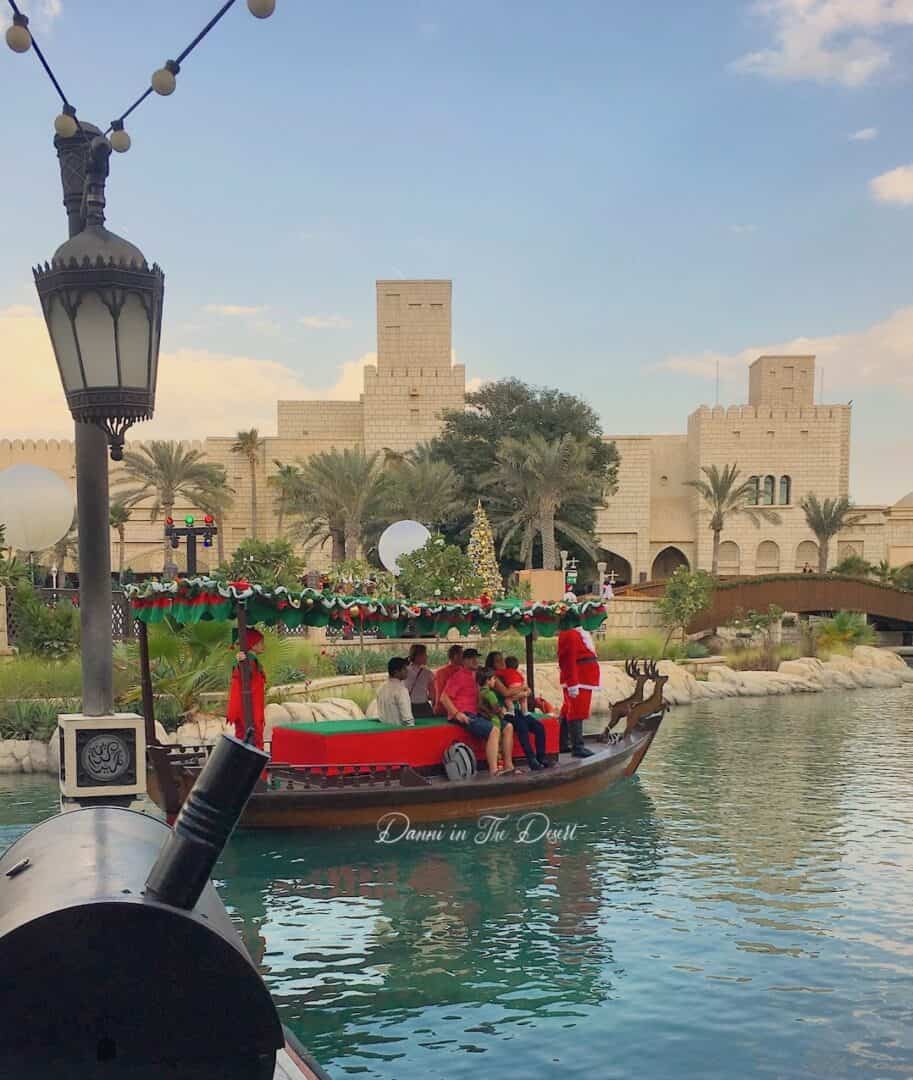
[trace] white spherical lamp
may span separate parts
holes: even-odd
[[[424,546],[431,537],[429,530],[421,523],[411,520],[402,520],[389,525],[381,535],[378,545],[378,553],[381,561],[385,568],[396,576],[400,574],[399,559],[404,555],[410,554]]]
[[[112,133],[109,140],[112,149],[119,153],[127,152],[131,146],[131,139],[128,133],[124,129],[122,121],[112,121]]]
[[[155,71],[151,78],[151,84],[154,91],[162,96],[167,96],[173,93],[176,87],[176,76],[180,70],[178,64],[174,61],[170,60],[166,62],[165,66]]]
[[[71,138],[76,135],[78,128],[77,122],[75,118],[75,112],[71,106],[65,106],[63,112],[56,117],[54,123],[54,127],[56,134],[62,138]]]
[[[16,465],[0,471],[0,521],[5,527],[4,545],[21,551],[38,552],[52,547],[70,530],[74,513],[74,496],[67,482],[51,470],[32,465]]]
[[[13,25],[6,31],[6,41],[9,48],[16,53],[23,53],[28,51],[32,43],[31,35],[28,29],[28,19],[25,15],[16,13],[13,18]]]
[[[275,12],[275,0],[247,0],[247,5],[251,14],[260,19],[268,18]]]

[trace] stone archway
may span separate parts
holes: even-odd
[[[614,570],[615,578],[613,584],[617,586],[632,584],[633,579],[633,573],[631,565],[625,558],[608,549],[600,549],[597,561],[605,561],[607,577],[610,581]]]
[[[652,564],[651,579],[655,581],[667,580],[680,566],[690,571],[690,563],[684,554],[677,547],[669,546],[659,551]]]

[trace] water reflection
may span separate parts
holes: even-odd
[[[559,840],[474,844],[473,839],[378,846],[374,832],[236,834],[219,867],[220,887],[288,1022],[338,1077],[352,1075],[387,1080],[478,1079],[480,1068],[501,1078],[721,1077],[908,1077],[913,1069],[913,687],[895,691],[709,703],[671,713],[637,780],[550,814],[557,829],[578,825]],[[0,840],[53,809],[53,786],[28,788],[12,783],[0,797]]]

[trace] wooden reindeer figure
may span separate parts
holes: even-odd
[[[650,676],[645,667],[641,669],[637,661],[629,660],[625,662],[625,673],[636,682],[633,691],[628,697],[611,704],[610,718],[603,732],[603,737],[607,736],[620,720],[628,715],[631,708],[643,700],[645,684],[649,681]]]
[[[657,713],[661,714],[667,710],[668,706],[663,700],[663,689],[668,680],[669,676],[660,674],[654,661],[647,661],[644,666],[649,678],[653,680],[653,687],[651,695],[633,706],[627,713],[627,723],[624,735],[629,734],[641,720]]]

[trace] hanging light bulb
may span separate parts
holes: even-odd
[[[123,121],[119,120],[115,120],[111,122],[112,133],[109,140],[112,149],[119,153],[123,153],[129,150],[131,146],[131,139],[128,133],[124,129]]]
[[[163,68],[156,70],[151,77],[151,84],[154,91],[163,96],[167,96],[174,92],[176,85],[176,76],[180,70],[179,64],[172,60],[168,60]]]
[[[55,133],[62,138],[71,138],[76,135],[78,128],[77,122],[75,118],[75,108],[70,105],[65,105],[61,114],[56,117],[54,123]]]
[[[28,18],[24,14],[16,13],[13,17],[13,23],[6,32],[6,42],[10,49],[17,53],[23,53],[28,51],[32,43],[31,35],[28,29]]]
[[[261,19],[267,18],[273,14],[275,10],[275,0],[247,0],[247,6],[252,15]]]

